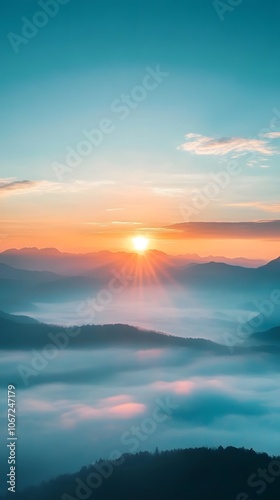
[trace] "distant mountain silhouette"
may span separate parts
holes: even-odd
[[[176,280],[184,284],[188,284],[195,287],[200,287],[216,289],[237,291],[252,290],[259,290],[262,295],[268,290],[272,291],[274,287],[280,287],[280,258],[258,268],[246,268],[239,266],[234,266],[223,263],[210,262],[203,264],[199,264],[177,268],[174,272]]]
[[[249,500],[257,498],[261,495],[264,500],[279,500],[279,457],[271,457],[264,453],[257,453],[253,450],[239,449],[233,447],[221,448],[217,449],[201,448],[176,450],[160,452],[156,449],[155,453],[142,452],[135,455],[125,454],[119,459],[118,465],[101,460],[92,465],[83,468],[75,474],[65,474],[58,477],[37,487],[32,487],[12,496],[18,500],[72,500],[77,498],[103,500],[235,500]],[[266,472],[266,476],[261,476],[269,479],[260,479],[259,473],[262,469]],[[1,499],[6,500],[10,498],[10,493]]]
[[[136,261],[138,256],[134,253],[124,252],[118,252],[114,253],[109,251],[92,252],[83,254],[77,254],[62,252],[54,248],[39,249],[35,248],[24,248],[22,249],[10,249],[0,253],[0,262],[14,267],[27,270],[46,271],[54,272],[63,275],[75,275],[95,270],[100,266],[118,266],[123,265],[129,261]],[[263,265],[265,261],[254,259],[237,258],[231,259],[222,256],[216,257],[211,256],[207,257],[201,257],[196,254],[190,254],[171,256],[157,250],[150,250],[145,254],[153,260],[158,261],[167,266],[178,266],[211,261],[222,262],[234,265],[241,265],[251,267],[257,267]]]
[[[123,324],[91,325],[86,325],[79,327],[61,327],[38,322],[30,318],[12,315],[0,311],[0,350],[20,350],[43,349],[50,341],[50,337],[65,335],[70,339],[68,348],[75,349],[123,347],[149,349],[154,348],[176,348],[192,350],[202,354],[206,353],[215,355],[232,356],[227,346],[223,345],[201,338],[186,338],[169,335],[151,330],[146,330]],[[234,350],[235,355],[249,355],[255,352],[261,352],[276,355],[280,355],[280,343],[274,341],[278,333],[263,332],[259,338],[256,334],[251,336],[251,341],[241,345],[237,344]],[[73,331],[78,333],[75,335],[70,335]]]
[[[240,295],[247,293],[252,294],[257,298],[280,286],[280,272],[279,259],[258,268],[249,268],[214,262],[199,264],[182,264],[181,258],[171,257],[161,252],[151,251],[144,255],[120,253],[101,252],[94,254],[79,255],[63,254],[54,249],[41,250],[33,249],[27,249],[22,251],[14,250],[0,254],[0,261],[6,255],[8,262],[16,261],[18,266],[36,269],[41,268],[48,269],[44,271],[20,269],[7,264],[0,263],[0,309],[16,313],[26,310],[33,311],[36,303],[58,303],[84,300],[106,286],[115,272],[119,273],[124,269],[127,274],[131,276],[130,286],[171,286],[178,284],[198,292],[201,297],[208,293],[210,299],[220,300],[221,293],[223,298],[225,293]]]
[[[66,276],[74,276],[96,271],[100,268],[104,270],[108,269],[110,270],[115,267],[119,268],[125,265],[136,265],[140,257],[137,253],[104,251],[81,254],[76,254],[59,251],[55,249],[24,248],[19,250],[13,249],[0,253],[0,262],[8,265],[27,270],[48,271],[57,273]],[[172,257],[162,252],[155,250],[151,250],[146,253],[147,258],[158,260],[165,266],[175,265],[176,261],[176,257]]]

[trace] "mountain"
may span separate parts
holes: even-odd
[[[40,272],[36,271],[32,271],[24,270],[12,267],[2,263],[0,263],[0,279],[17,280],[23,280],[29,283],[30,282],[38,283],[41,282],[47,282],[59,279],[59,275],[51,272],[41,271]]]
[[[36,303],[59,303],[64,301],[79,300],[85,300],[86,297],[91,296],[103,287],[101,285],[108,280],[107,276],[102,277],[102,273],[97,273],[100,277],[80,276],[67,277],[48,271],[30,271],[16,268],[0,263],[0,309],[13,313],[25,310],[33,310]]]
[[[228,354],[228,349],[223,346],[207,340],[177,337],[149,330],[140,329],[132,326],[119,324],[111,325],[85,325],[81,327],[63,328],[58,326],[41,323],[34,321],[30,318],[16,316],[0,312],[0,329],[2,333],[0,337],[0,350],[24,349],[23,350],[44,348],[46,344],[50,343],[50,337],[64,335],[68,336],[69,344],[69,348],[119,347],[131,347],[154,348],[175,347],[195,349],[205,351]],[[71,334],[74,330],[78,333],[74,336]]]
[[[260,267],[259,269],[262,270],[271,272],[275,272],[279,274],[280,272],[280,257],[277,258]]]
[[[17,263],[26,266],[28,257],[28,266],[48,269],[43,271],[16,268],[0,261],[0,309],[17,314],[27,311],[35,311],[39,304],[56,304],[85,301],[95,297],[102,289],[106,289],[113,278],[123,273],[129,276],[129,294],[135,289],[165,287],[168,293],[177,293],[175,299],[183,308],[186,298],[186,290],[201,308],[210,304],[216,308],[240,307],[243,303],[268,298],[272,291],[280,288],[280,258],[258,268],[249,268],[218,262],[210,262],[197,264],[185,263],[178,257],[171,257],[164,253],[152,250],[142,255],[122,252],[116,253],[104,252],[82,255],[64,254],[54,249],[41,250],[25,248],[24,252],[16,250],[4,253],[10,260],[16,257]],[[266,329],[275,326],[280,322],[267,324]],[[181,288],[180,296],[175,290]],[[2,252],[0,259],[4,257]]]
[[[176,257],[182,261],[186,263],[188,262],[193,263],[201,263],[216,262],[245,267],[250,267],[254,268],[259,267],[266,264],[266,261],[261,259],[250,259],[242,257],[232,258],[228,258],[224,256],[216,256],[210,255],[205,257],[201,257],[197,254],[187,254],[183,255],[177,255]]]
[[[10,321],[19,324],[26,324],[31,325],[29,324],[34,324],[38,325],[39,323],[38,321],[34,319],[27,316],[19,315],[13,315],[0,311],[0,323],[2,319],[3,320]]]
[[[111,268],[115,266],[119,267],[131,262],[136,262],[139,257],[137,254],[130,252],[115,252],[106,251],[77,254],[62,252],[54,248],[36,249],[38,248],[24,248],[22,249],[9,249],[0,253],[0,262],[7,265],[21,269],[33,271],[47,271],[69,276],[83,274],[89,271],[93,271],[100,267],[108,266]],[[219,262],[223,262],[234,265],[239,265],[251,267],[255,267],[263,265],[266,261],[245,259],[243,258],[231,259],[224,257],[201,257],[196,254],[177,255],[171,256],[157,250],[151,250],[146,253],[147,258],[166,266],[181,266],[212,261]]]
[[[273,345],[279,347],[280,345],[280,326],[269,329],[268,331],[257,332],[251,335],[246,341],[246,345],[259,345],[257,346],[266,345]]]
[[[35,487],[31,487],[15,495],[16,500],[68,500],[93,498],[97,500],[206,500],[249,500],[258,496],[261,492],[265,492],[264,499],[269,500],[279,500],[279,457],[271,457],[264,453],[257,453],[253,450],[239,449],[231,447],[212,449],[206,448],[184,449],[159,452],[157,448],[154,453],[140,452],[135,455],[124,454],[113,461],[100,460],[92,465],[83,467],[74,474],[65,474]],[[1,499],[6,500],[10,499],[10,493]]]
[[[178,282],[196,287],[200,287],[225,290],[227,289],[236,290],[259,290],[263,295],[267,289],[271,291],[275,288],[280,288],[280,258],[279,258],[263,266],[256,268],[246,268],[239,266],[233,266],[228,264],[212,262],[201,264],[195,264],[192,266],[182,266],[174,270],[174,276]]]
[[[71,276],[82,275],[99,270],[111,270],[116,267],[119,268],[125,265],[135,265],[139,259],[139,255],[136,253],[101,251],[82,254],[74,254],[65,252],[61,252],[55,249],[46,249],[29,248],[18,250],[14,249],[3,251],[0,255],[0,261],[4,264],[31,271],[45,271],[54,272],[66,276]],[[173,265],[175,261],[173,258],[162,252],[152,250],[146,253],[152,259],[161,261],[165,265]]]
[[[232,356],[227,346],[200,338],[192,338],[178,337],[151,330],[146,330],[124,324],[90,325],[86,325],[79,327],[62,327],[38,322],[28,317],[11,315],[0,311],[0,350],[22,350],[43,349],[50,342],[56,346],[56,339],[61,339],[57,341],[61,350],[67,347],[71,349],[89,349],[114,347],[123,348],[158,349],[169,348],[188,349],[194,352],[225,356]],[[257,333],[250,337],[247,343],[245,342],[241,345],[237,344],[234,350],[235,355],[248,355],[260,352],[280,355],[280,342],[276,341],[280,327],[275,332],[262,332],[259,338]]]

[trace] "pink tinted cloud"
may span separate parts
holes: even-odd
[[[128,403],[132,401],[132,400],[131,396],[125,394],[121,394],[119,395],[118,395],[102,399],[101,403],[105,405],[106,406],[110,406],[119,404]]]
[[[108,398],[101,400],[94,406],[79,404],[70,405],[68,410],[61,415],[60,420],[64,427],[73,427],[81,421],[87,420],[120,418],[123,419],[130,418],[146,411],[146,406],[143,404],[132,402],[130,397],[125,395],[119,395],[119,396]]]
[[[158,381],[153,384],[153,386],[156,390],[163,391],[169,391],[173,392],[177,394],[188,394],[194,389],[195,385],[195,383],[191,381],[187,380],[176,380],[178,381],[170,382],[162,381]]]
[[[113,407],[109,409],[110,414],[116,417],[126,418],[130,418],[144,413],[146,411],[146,407],[144,404],[136,403],[128,403],[119,405]]]

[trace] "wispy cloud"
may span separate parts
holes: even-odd
[[[271,203],[262,203],[257,201],[254,201],[250,202],[242,202],[230,203],[224,204],[224,206],[233,207],[242,207],[240,208],[247,207],[251,207],[263,210],[264,212],[280,213],[280,204],[279,202]]]
[[[20,181],[14,179],[8,178],[6,179],[0,179],[0,194],[4,191],[13,191],[24,190],[32,188],[36,185],[36,182],[28,180],[24,180]]]
[[[178,238],[199,238],[208,239],[212,238],[227,239],[280,239],[280,220],[264,220],[266,221],[232,222],[195,222],[179,223],[168,227],[168,229],[172,229],[179,232],[177,234]]]
[[[176,188],[160,187],[153,187],[152,190],[153,194],[157,195],[157,196],[176,197],[181,196],[184,192],[184,190],[180,188]]]
[[[140,222],[136,222],[132,221],[133,222],[127,221],[112,221],[111,224],[116,225],[141,225],[144,223]]]
[[[262,138],[263,137],[270,139],[280,139],[280,132],[268,132],[270,133],[263,134]]]
[[[111,185],[115,182],[110,180],[89,181],[89,182],[77,180],[72,182],[67,183],[53,182],[45,180],[18,180],[14,178],[2,178],[0,181],[0,195],[10,195],[23,194],[27,192],[40,193],[64,193],[84,191],[94,188],[98,188],[101,186]]]
[[[263,155],[270,156],[277,153],[269,145],[268,141],[264,138],[262,139],[235,137],[230,137],[216,138],[204,136],[199,134],[190,133],[185,136],[186,141],[177,148],[180,150],[187,151],[197,155],[205,155],[224,156],[228,154],[233,154],[238,156],[249,153],[258,153]]]

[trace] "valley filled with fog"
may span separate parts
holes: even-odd
[[[122,255],[116,262],[114,255],[108,255],[109,262],[73,273],[68,270],[60,274],[41,261],[41,269],[33,269],[20,259],[11,266],[3,256],[0,268],[0,326],[5,335],[1,337],[1,356],[0,375],[4,385],[13,382],[18,392],[21,473],[19,479],[21,487],[64,473],[74,472],[84,465],[100,458],[146,450],[204,446],[243,446],[275,455],[280,450],[274,436],[280,424],[280,391],[278,381],[280,366],[280,293],[278,288],[280,267],[279,259],[259,267],[246,267],[214,262],[202,263],[179,262],[168,256],[151,256],[141,260]]]

